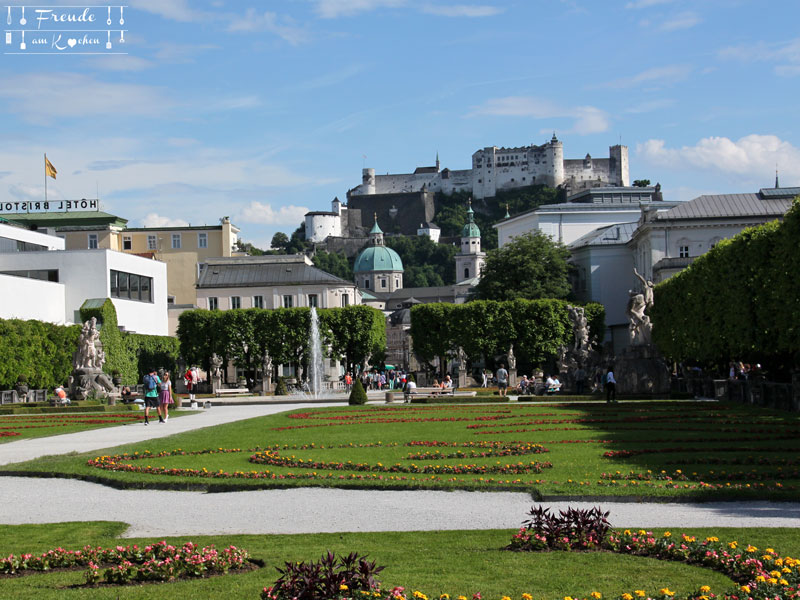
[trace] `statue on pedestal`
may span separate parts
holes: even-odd
[[[210,359],[211,372],[212,384],[212,390],[215,391],[221,387],[222,371],[222,360],[215,352]]]
[[[513,343],[509,349],[507,356],[509,370],[516,370],[516,359],[513,348]]]
[[[650,344],[652,339],[652,325],[649,317],[646,313],[646,310],[653,306],[654,292],[653,293],[654,285],[652,281],[646,280],[634,267],[634,274],[641,281],[643,288],[643,293],[637,293],[632,290],[629,292],[630,296],[626,310],[630,322],[629,324],[630,346],[636,346]]]
[[[265,353],[262,364],[262,391],[266,394],[271,388],[271,379],[273,367],[273,363],[271,357],[268,353]]]
[[[115,389],[112,379],[101,370],[106,361],[106,356],[99,338],[100,334],[97,328],[97,319],[93,317],[84,323],[78,341],[78,348],[73,357],[73,372],[70,378],[70,396],[78,400],[82,400],[92,395],[96,397],[105,398]]]

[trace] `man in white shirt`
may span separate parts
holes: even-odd
[[[613,367],[609,367],[605,379],[605,385],[606,391],[607,403],[613,402],[617,402],[616,395],[616,382],[613,370]]]

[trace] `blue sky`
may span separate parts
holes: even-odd
[[[101,197],[104,210],[128,218],[132,225],[210,224],[227,214],[242,230],[241,237],[264,248],[275,231],[293,232],[307,210],[329,210],[331,199],[359,183],[362,166],[374,167],[378,173],[412,171],[416,166],[432,164],[438,150],[443,168],[469,168],[471,154],[481,147],[541,144],[556,131],[568,158],[606,157],[609,145],[621,142],[629,146],[631,177],[661,182],[666,200],[687,200],[703,193],[749,192],[772,184],[777,164],[783,186],[800,185],[800,133],[797,110],[800,81],[800,3],[796,0],[747,1],[743,0],[474,0],[129,0],[125,18],[125,55],[0,55],[0,202],[43,199],[43,152],[60,172],[48,185],[49,198]]]

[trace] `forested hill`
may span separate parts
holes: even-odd
[[[482,251],[497,248],[497,230],[491,226],[505,217],[507,205],[511,216],[536,208],[544,204],[551,204],[565,201],[565,194],[563,190],[552,188],[542,185],[538,185],[498,192],[495,197],[480,199],[473,199],[472,206],[475,213],[474,218],[481,232]],[[435,200],[435,215],[433,222],[441,228],[441,236],[446,237],[460,236],[464,225],[467,221],[467,209],[468,201],[471,196],[470,192],[457,192],[450,195],[437,193]]]

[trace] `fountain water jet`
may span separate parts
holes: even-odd
[[[309,346],[310,350],[308,383],[311,396],[315,398],[319,398],[321,394],[323,385],[323,376],[324,368],[320,335],[319,330],[319,319],[315,307],[312,307],[310,313],[311,320],[310,329]]]

